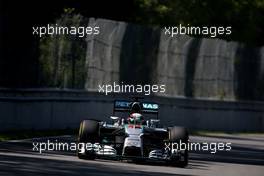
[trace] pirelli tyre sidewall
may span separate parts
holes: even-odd
[[[78,143],[91,143],[93,144],[99,142],[99,138],[100,134],[99,124],[98,121],[94,120],[83,120],[80,125],[78,139]],[[95,153],[93,152],[85,152],[85,154],[82,154],[77,151],[77,154],[79,158],[84,159],[95,159]]]
[[[189,135],[187,129],[183,127],[173,126],[175,127],[171,127],[168,129],[169,141],[173,143],[185,143],[187,145],[189,137]],[[186,167],[188,164],[188,150],[186,149],[183,154],[184,161],[172,159],[170,162],[171,165],[175,165],[181,167]]]

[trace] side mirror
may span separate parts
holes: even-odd
[[[156,124],[160,122],[160,120],[158,119],[151,119],[151,123],[155,123]]]
[[[115,126],[119,126],[120,124],[120,117],[114,116],[110,116],[110,119],[114,120],[113,121],[113,125]]]
[[[156,119],[151,119],[150,122],[150,126],[153,127],[157,127],[158,123],[159,125],[160,120]]]
[[[120,118],[116,116],[110,116],[110,120],[111,119],[115,121],[119,120]]]

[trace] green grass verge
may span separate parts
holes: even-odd
[[[10,131],[0,132],[0,141],[14,140],[21,139],[33,138],[49,136],[69,135],[74,135],[78,134],[78,129],[65,129],[63,130],[14,130]]]

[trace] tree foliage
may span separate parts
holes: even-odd
[[[85,39],[78,37],[70,35],[50,35],[40,39],[40,56],[39,60],[40,66],[40,76],[39,85],[46,87],[73,88],[84,88],[85,79],[86,73],[85,62],[85,58],[86,44]],[[85,25],[88,22],[81,15],[73,13],[74,9],[69,9],[68,8],[64,9],[64,13],[60,18],[56,20],[56,24],[62,26],[68,26],[66,27],[74,26],[76,27]]]
[[[136,18],[136,22],[143,24],[147,24],[154,25],[163,26],[183,24],[187,25],[188,24],[195,26],[232,26],[232,36],[224,36],[224,39],[240,41],[255,45],[264,45],[264,0],[191,0],[184,0],[186,1],[178,0],[136,0],[136,7],[137,11],[135,13]]]

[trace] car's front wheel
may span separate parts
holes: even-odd
[[[83,120],[80,125],[78,139],[78,146],[82,146],[82,148],[81,150],[77,150],[77,156],[81,159],[88,159],[92,160],[95,159],[95,153],[93,150],[87,151],[86,148],[86,144],[89,143],[94,144],[98,142],[99,142],[99,125],[98,121],[94,120]]]
[[[183,127],[179,127],[175,126],[171,128],[170,127],[168,131],[169,135],[169,140],[171,143],[171,145],[176,146],[172,144],[174,144],[176,143],[178,147],[179,154],[179,158],[177,157],[173,157],[173,155],[172,154],[172,159],[170,160],[170,164],[173,165],[181,167],[186,167],[188,164],[188,160],[189,156],[188,151],[188,143],[189,135],[187,129]],[[185,149],[180,151],[179,152],[180,142],[185,148]]]

